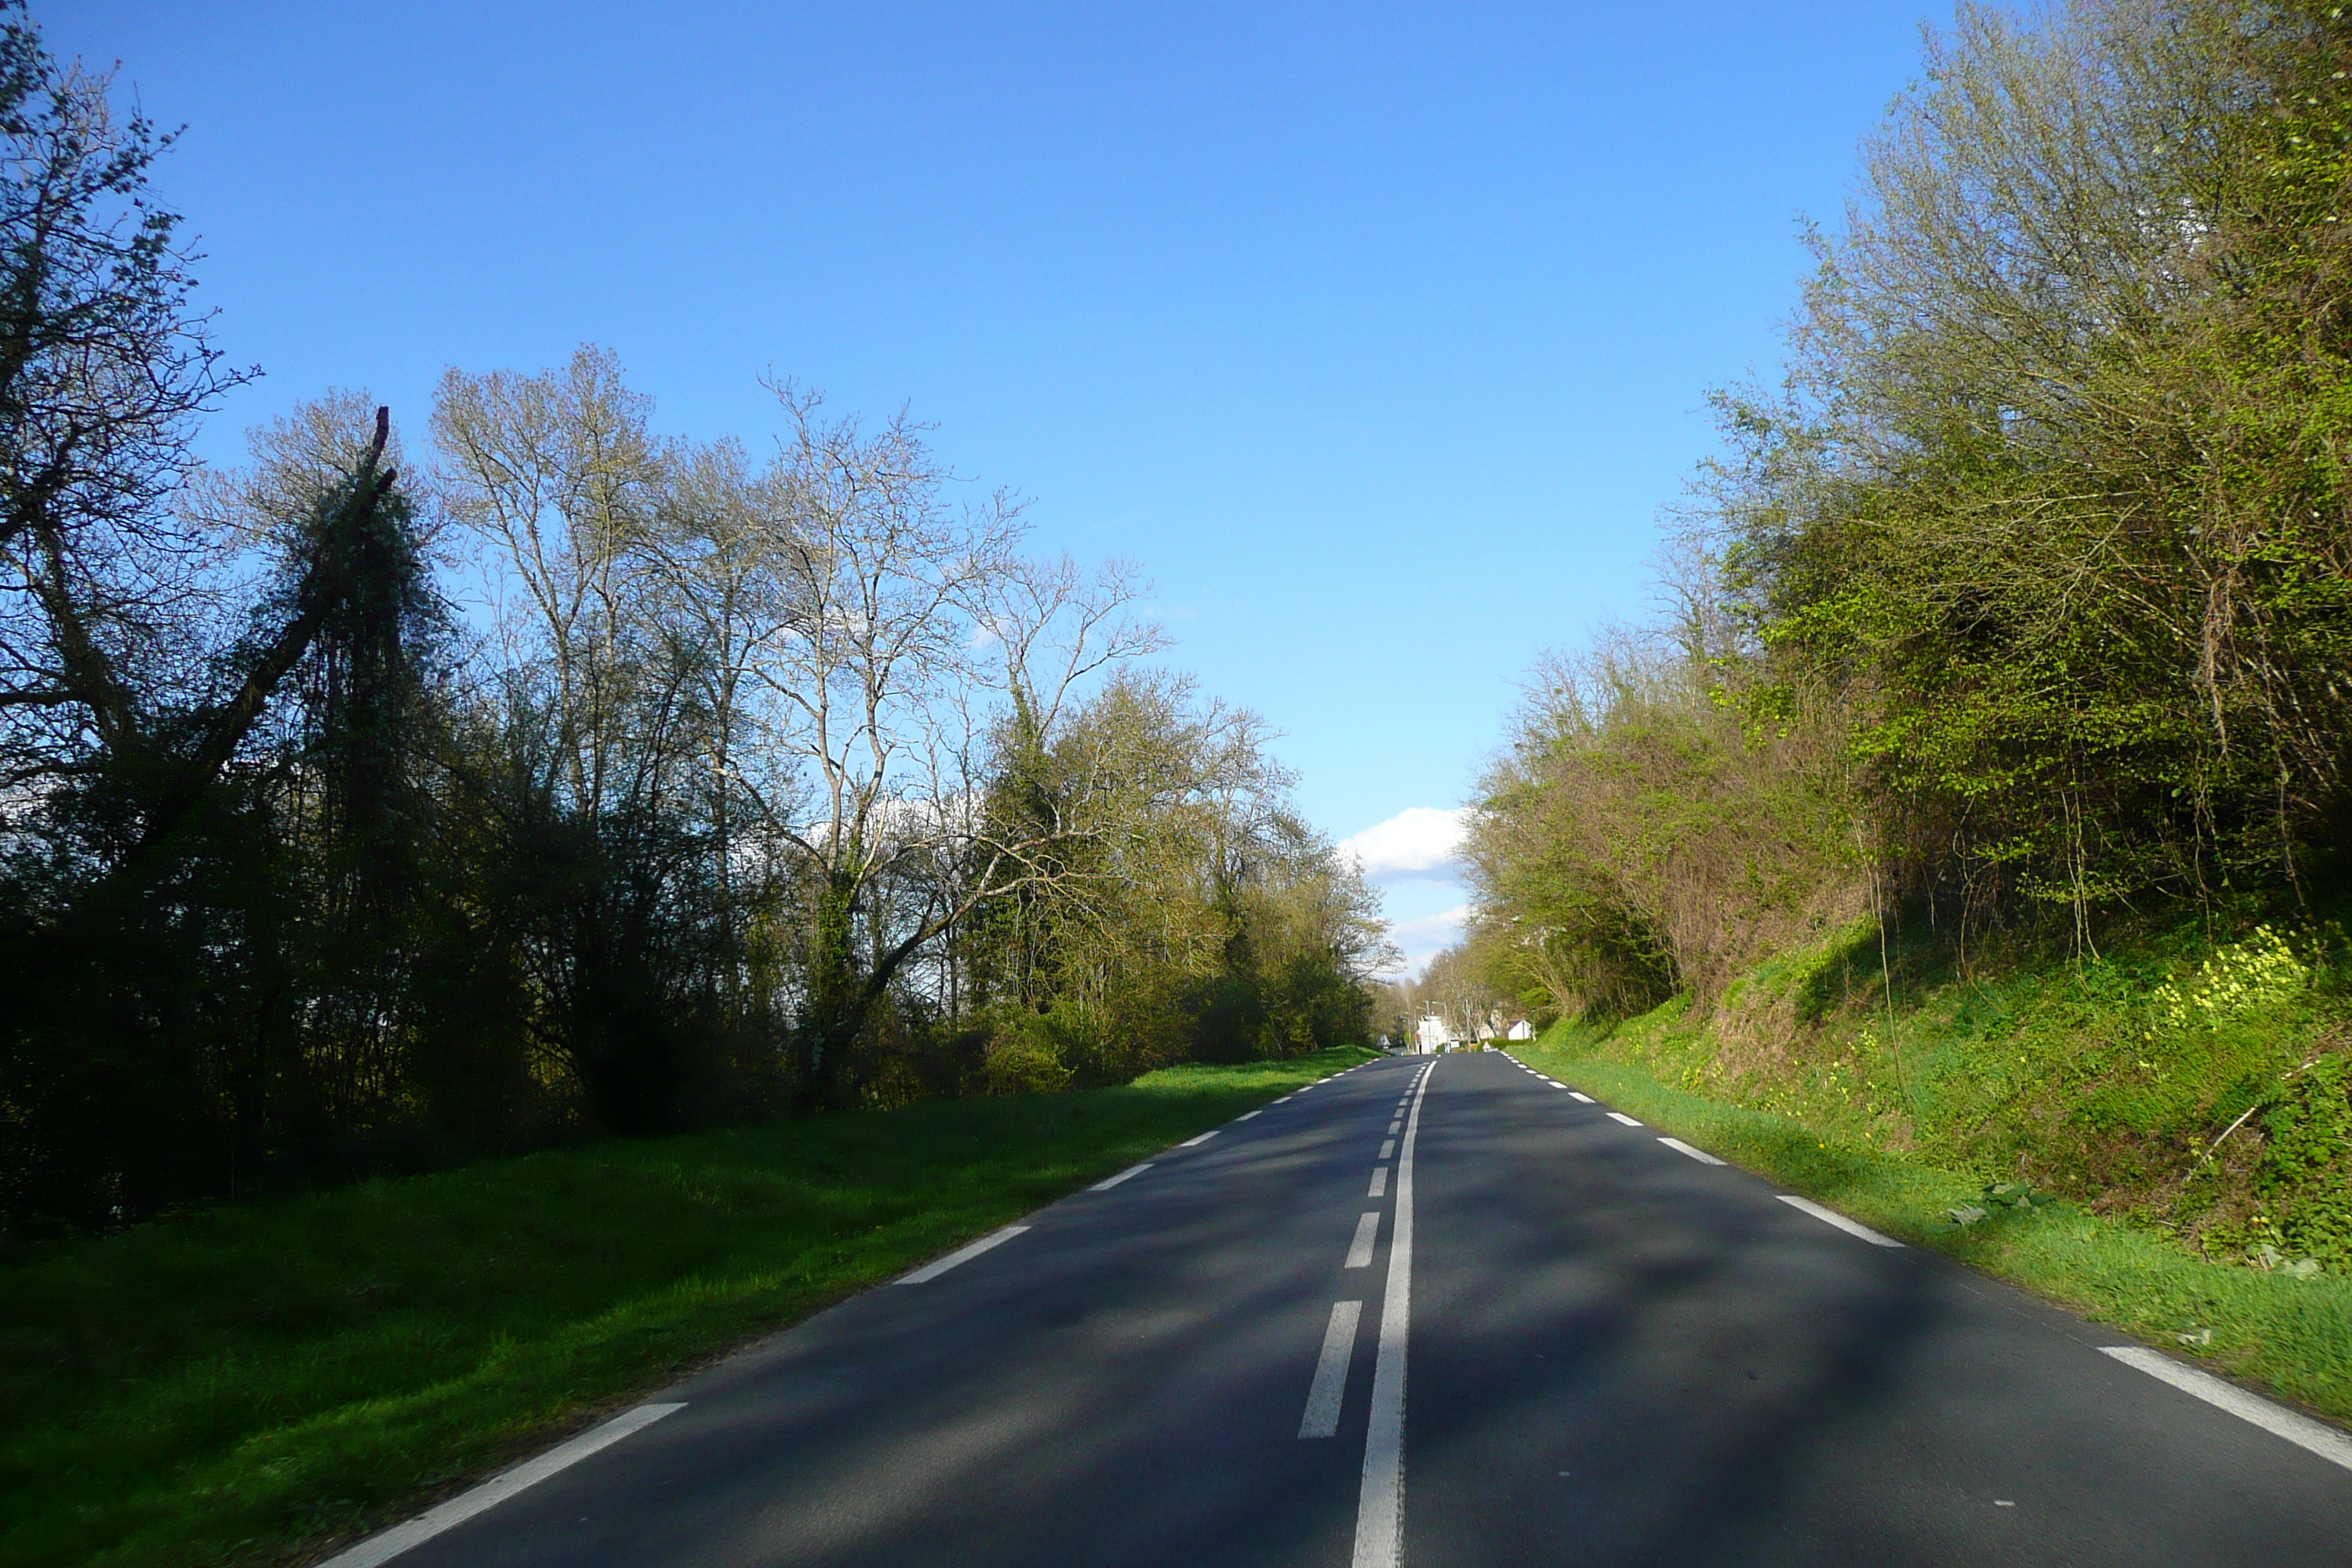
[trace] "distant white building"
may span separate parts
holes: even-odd
[[[1535,1037],[1535,1030],[1528,1021],[1522,1019],[1512,1024],[1507,1032],[1506,1037],[1512,1041],[1531,1041]]]
[[[1423,1053],[1432,1053],[1444,1050],[1453,1038],[1453,1032],[1446,1019],[1437,1016],[1425,1016],[1418,1021],[1415,1042],[1417,1050]]]

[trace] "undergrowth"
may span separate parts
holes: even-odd
[[[2334,923],[2249,915],[2230,926],[2190,915],[2109,931],[2097,952],[2070,952],[2060,940],[2021,937],[1961,966],[1937,933],[1914,925],[1886,933],[1867,918],[1769,961],[1729,988],[1717,1007],[1695,1011],[1686,996],[1610,1027],[1578,1026],[1595,1054],[1637,1067],[1687,1091],[1784,1115],[1845,1142],[1916,1156],[1985,1185],[2024,1183],[2164,1237],[2217,1264],[2352,1274],[2352,1020],[2342,932]]]

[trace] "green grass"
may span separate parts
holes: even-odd
[[[1986,1178],[1845,1138],[1777,1111],[1734,1105],[1671,1086],[1624,1058],[1626,1041],[1565,1023],[1519,1052],[1532,1064],[1665,1131],[1913,1244],[1930,1247],[2162,1349],[2194,1355],[2213,1368],[2328,1415],[2352,1420],[2352,1280],[2334,1273],[2310,1279],[2204,1261],[2172,1240],[2050,1194],[2032,1194],[2026,1207],[1985,1201]],[[1985,1209],[1985,1217],[1963,1227],[1951,1210]],[[1678,1014],[1649,1020],[1650,1036],[1672,1026]]]
[[[1304,1082],[1370,1057],[1349,1050],[1243,1067],[1169,1068],[1113,1090],[949,1101],[671,1138],[604,1142],[282,1201],[220,1207],[102,1239],[39,1244],[0,1266],[0,1558],[16,1568],[70,1563],[190,1565],[280,1561],[395,1518],[755,1334],[773,1330]]]
[[[1595,1036],[1592,1052],[1699,1096],[1781,1114],[1847,1144],[1886,1150],[1989,1182],[2027,1182],[2166,1237],[2216,1263],[2280,1265],[2352,1277],[2352,962],[2339,922],[2258,909],[2154,911],[2103,934],[2098,953],[2074,952],[2063,931],[2027,929],[1959,966],[1946,931],[1897,931],[1884,952],[1870,920],[1769,960],[1703,1010],[1677,1001]]]

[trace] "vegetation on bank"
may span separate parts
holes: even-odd
[[[1722,392],[1724,454],[1703,468],[1662,569],[1663,617],[1539,665],[1473,804],[1470,963],[1490,988],[1558,1020],[1539,1058],[1631,1110],[1871,1220],[2341,1415],[2352,1411],[2352,961],[2337,915],[2352,888],[2352,31],[2342,6],[2278,0],[2057,0],[2023,12],[1963,5],[1864,149],[1850,205],[1811,236],[1816,266],[1792,313],[1781,379]]]
[[[1273,1062],[1166,1068],[1114,1089],[942,1100],[668,1137],[604,1141],[438,1173],[168,1217],[111,1237],[35,1243],[0,1267],[0,1553],[11,1565],[274,1563],[394,1518],[755,1334],[772,1330],[1369,1053],[1343,1048]]]

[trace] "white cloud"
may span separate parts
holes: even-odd
[[[1434,954],[1461,940],[1470,911],[1465,904],[1432,915],[1392,924],[1389,935],[1404,955],[1403,972],[1417,976]]]
[[[1338,848],[1355,857],[1367,877],[1428,875],[1450,876],[1457,868],[1457,857],[1466,830],[1467,808],[1444,809],[1416,805],[1340,842]]]

